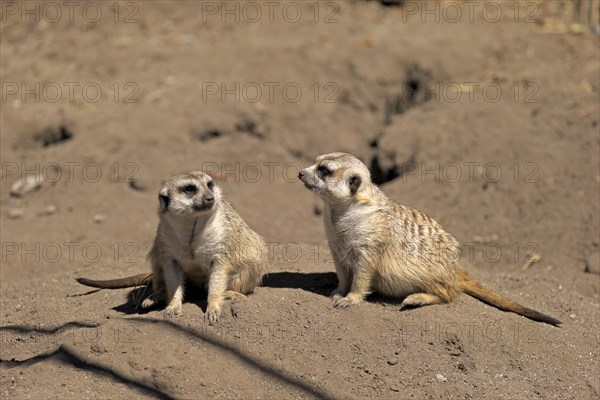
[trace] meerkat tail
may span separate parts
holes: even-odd
[[[483,284],[472,277],[466,271],[461,270],[459,274],[459,280],[458,284],[460,289],[465,293],[485,303],[493,306],[501,310],[515,313],[535,321],[547,323],[558,327],[562,322],[552,317],[523,306],[504,297],[486,288]]]
[[[151,281],[152,273],[144,273],[132,276],[118,279],[102,280],[93,280],[85,278],[75,278],[81,284],[92,287],[106,289],[113,289],[126,288],[138,286],[148,285]]]

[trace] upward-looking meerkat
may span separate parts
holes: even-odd
[[[559,320],[518,304],[491,291],[460,267],[460,246],[457,240],[432,219],[423,213],[392,201],[372,182],[368,168],[354,156],[346,153],[332,153],[319,156],[313,165],[300,171],[299,177],[306,187],[324,200],[324,217],[325,227],[339,282],[337,289],[332,294],[334,307],[343,308],[359,303],[373,290],[385,295],[404,299],[400,309],[449,302],[463,292],[502,310],[516,313],[533,320],[555,325],[562,324]]]
[[[143,301],[142,307],[150,307],[165,300],[168,305],[164,316],[171,317],[181,313],[185,278],[208,290],[207,318],[212,322],[218,321],[224,299],[236,296],[240,297],[253,291],[266,271],[267,259],[266,245],[261,237],[248,226],[228,202],[223,198],[221,190],[210,176],[202,172],[197,171],[174,176],[167,182],[159,193],[159,223],[154,243],[148,256],[153,272],[120,279],[101,281],[80,278],[76,279],[84,285],[101,288],[123,288],[152,283],[153,293]]]

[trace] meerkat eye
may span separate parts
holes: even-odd
[[[211,190],[214,188],[214,180],[213,182],[212,180],[208,182],[207,185],[208,189]]]
[[[180,192],[190,195],[193,195],[197,193],[198,189],[195,185],[185,185],[180,188]]]
[[[318,173],[322,176],[324,177],[330,175],[331,175],[332,172],[327,167],[323,166],[319,166],[317,169]]]

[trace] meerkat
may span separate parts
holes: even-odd
[[[100,281],[81,278],[76,280],[85,285],[100,288],[125,288],[151,283],[153,293],[142,302],[142,307],[147,308],[163,302],[167,304],[164,315],[170,317],[181,314],[184,291],[184,279],[208,290],[208,303],[205,317],[211,322],[217,322],[225,299],[233,297],[244,297],[258,285],[266,269],[267,261],[266,245],[262,238],[248,226],[235,210],[223,197],[222,190],[208,174],[198,171],[176,175],[168,180],[159,193],[159,222],[154,242],[148,256],[153,272],[117,279]]]
[[[313,165],[299,171],[299,178],[307,188],[324,199],[324,218],[326,234],[334,263],[339,284],[332,294],[332,305],[336,308],[344,308],[359,303],[372,291],[388,296],[403,299],[400,309],[451,302],[458,295],[463,292],[501,310],[516,313],[533,320],[558,326],[561,321],[520,305],[493,292],[468,274],[460,265],[460,246],[458,241],[429,216],[412,208],[392,202],[372,181],[368,167],[354,156],[344,153],[333,153],[318,156]]]

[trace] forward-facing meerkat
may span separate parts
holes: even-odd
[[[520,305],[489,290],[463,270],[459,264],[460,254],[460,243],[436,222],[425,214],[406,206],[393,202],[372,182],[368,168],[354,156],[346,153],[332,153],[319,156],[313,165],[300,171],[299,178],[307,188],[324,199],[324,217],[325,227],[339,282],[337,289],[332,294],[334,307],[343,308],[359,303],[372,291],[403,300],[400,309],[449,302],[463,292],[502,310],[516,313],[536,321],[557,325],[562,324],[559,320]]]
[[[84,285],[101,288],[123,288],[152,283],[152,294],[142,302],[142,307],[148,307],[166,301],[165,316],[170,317],[181,313],[184,290],[184,280],[188,279],[200,287],[206,287],[208,294],[207,319],[212,322],[218,321],[224,299],[232,297],[240,297],[253,291],[266,271],[267,259],[266,245],[261,237],[248,226],[230,204],[223,198],[221,190],[210,176],[202,172],[197,171],[173,176],[159,192],[159,223],[154,243],[148,256],[153,272],[120,279],[100,281],[81,278],[76,279]]]

